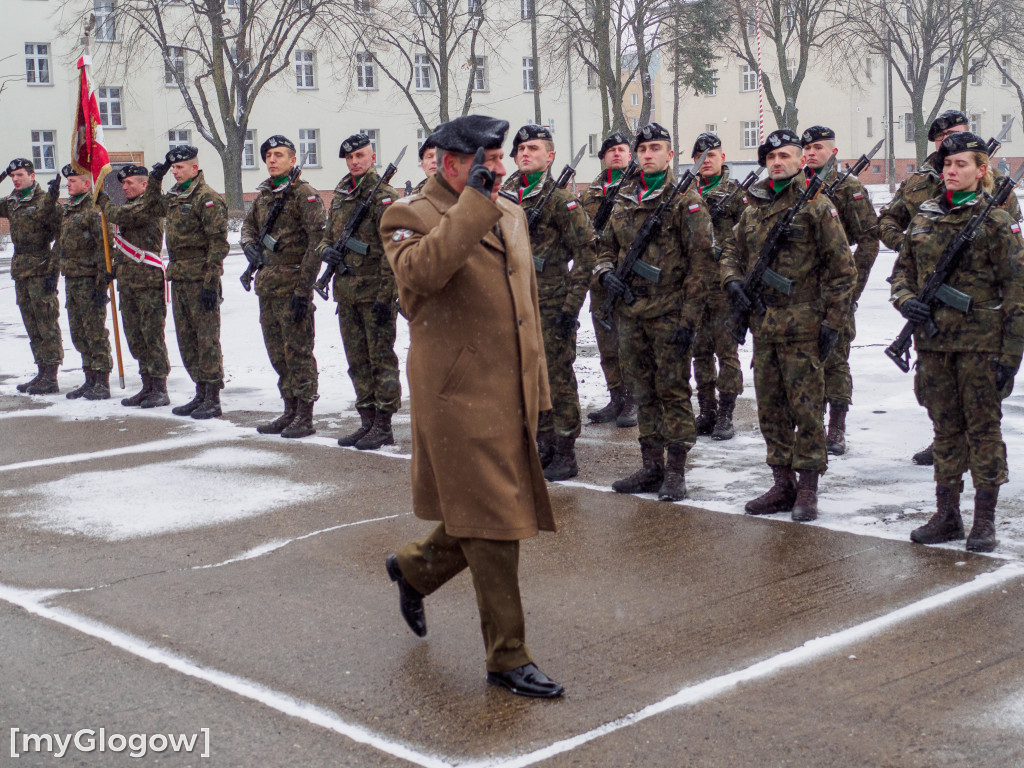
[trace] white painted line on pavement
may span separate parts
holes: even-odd
[[[218,432],[206,432],[194,435],[159,440],[99,451],[80,453],[27,461],[4,465],[0,465],[0,473],[40,467],[77,463],[113,457],[173,450],[192,447],[225,440],[225,434]]]

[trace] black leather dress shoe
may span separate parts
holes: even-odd
[[[489,672],[486,677],[489,684],[507,687],[513,693],[524,696],[540,698],[555,698],[561,696],[564,692],[564,687],[549,678],[531,662],[506,672]]]
[[[400,613],[410,628],[417,636],[422,637],[426,635],[427,629],[423,604],[423,596],[406,581],[399,567],[396,554],[392,554],[387,557],[385,565],[387,572],[392,581],[397,583],[400,593]]]

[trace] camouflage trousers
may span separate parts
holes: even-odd
[[[43,277],[24,277],[15,281],[16,301],[20,310],[36,366],[58,365],[63,362],[63,345],[59,322],[59,300],[57,294],[43,291]]]
[[[337,305],[340,329],[349,368],[348,372],[356,393],[356,409],[374,409],[388,413],[395,413],[401,407],[401,391],[397,356],[394,351],[396,335],[396,313],[393,305],[390,320],[382,325],[377,322],[371,309],[372,302],[343,303]]]
[[[94,305],[93,298],[96,281],[92,276],[81,278],[65,278],[66,303],[72,342],[81,355],[83,369],[108,372],[113,369],[108,330],[106,326],[106,306],[98,308]]]
[[[172,281],[172,307],[179,352],[186,370],[194,382],[201,382],[223,388],[223,360],[220,341],[221,316],[219,306],[212,311],[202,309],[200,298],[203,283],[199,281],[176,281]]]
[[[547,306],[542,304],[540,310],[541,324],[548,375],[552,409],[540,413],[538,431],[553,431],[558,435],[569,437],[579,437],[581,430],[581,413],[578,395],[578,386],[574,369],[576,354],[576,331],[566,334],[564,329],[559,326],[558,319],[562,304],[558,302]]]
[[[759,425],[767,446],[767,461],[769,465],[822,473],[827,469],[826,439],[821,416],[824,399],[824,368],[819,359],[817,341],[797,341],[782,343],[768,343],[755,338],[753,365]]]
[[[743,390],[742,372],[737,351],[738,346],[730,331],[731,306],[723,294],[712,297],[706,306],[694,344],[693,357],[693,370],[698,390],[706,389],[713,392],[716,388],[723,394],[740,395]],[[715,362],[716,355],[718,359],[718,371]]]
[[[851,349],[851,344],[856,335],[856,326],[853,312],[851,312],[848,321],[841,331],[835,347],[827,359],[825,367],[825,401],[851,405],[853,385],[849,360]]]
[[[600,363],[609,390],[616,389],[624,383],[620,365],[617,320],[614,312],[607,318],[601,318],[598,314],[607,297],[607,293],[601,286],[596,286],[591,289],[590,298],[590,308],[600,359]],[[611,324],[612,328],[608,330],[601,323],[602,319]]]
[[[275,297],[259,296],[260,320],[264,341],[271,363],[278,375],[278,385],[282,398],[298,398],[305,402],[312,402],[318,399],[318,373],[316,360],[313,354],[315,330],[315,305],[311,302],[305,318],[296,324],[290,304],[291,297]]]
[[[132,356],[138,361],[140,374],[163,378],[168,376],[170,367],[165,340],[166,306],[164,288],[136,288],[121,284],[119,280],[120,313],[129,350]]]
[[[937,483],[958,485],[964,472],[970,471],[975,488],[996,486],[1008,482],[1006,447],[1001,435],[1001,399],[1010,393],[996,389],[993,354],[974,352],[940,352],[918,351],[914,385],[918,401],[926,408],[934,430],[934,476]]]
[[[692,448],[696,440],[696,428],[691,404],[690,369],[690,356],[681,357],[676,346],[670,340],[680,324],[674,316],[665,316],[642,320],[620,313],[618,319],[620,358],[627,385],[638,406],[639,438],[656,446],[682,445],[686,450]]]

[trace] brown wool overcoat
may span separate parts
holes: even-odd
[[[410,346],[407,365],[413,445],[412,474],[414,512],[420,519],[442,521],[449,536],[516,541],[556,527],[535,443],[538,411],[551,408],[538,305],[536,280],[525,216],[518,205],[500,196],[496,202],[469,188],[459,196],[435,174],[419,194],[399,200],[386,211],[381,222],[381,237],[399,288],[399,298],[410,325]],[[499,224],[501,239],[491,230]]]

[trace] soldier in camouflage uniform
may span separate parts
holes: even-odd
[[[829,421],[826,438],[826,449],[830,455],[843,455],[846,449],[845,436],[845,425],[847,413],[852,401],[853,384],[849,361],[851,344],[856,335],[855,316],[858,301],[863,292],[879,250],[877,227],[878,220],[868,193],[856,177],[850,175],[837,189],[832,198],[851,248],[855,248],[854,258],[857,271],[857,278],[848,321],[841,330],[839,340],[826,362],[825,371],[825,401],[829,410]],[[807,174],[820,171],[831,156],[837,154],[835,131],[825,126],[812,126],[801,134]],[[834,183],[839,174],[834,167],[824,181],[826,185]]]
[[[61,270],[65,277],[66,304],[72,341],[82,357],[85,382],[65,396],[70,399],[84,398],[94,400],[110,398],[109,375],[112,365],[111,350],[106,322],[106,305],[109,300],[108,287],[114,276],[107,271],[102,221],[91,196],[92,180],[88,173],[81,174],[69,164],[64,166],[62,173],[67,179],[69,198],[63,207],[60,232],[56,246],[61,255]]]
[[[713,227],[695,185],[674,200],[653,240],[634,269],[635,276],[628,285],[614,271],[620,260],[624,258],[642,225],[676,184],[671,168],[671,135],[655,122],[638,132],[634,149],[641,171],[640,177],[619,193],[619,200],[612,213],[608,236],[602,238],[595,272],[602,286],[621,302],[628,289],[636,301],[617,308],[621,366],[638,405],[642,469],[612,484],[613,490],[623,493],[658,492],[659,499],[676,501],[685,498],[685,459],[696,440],[689,379],[691,350],[707,300],[708,276],[713,270]]]
[[[339,445],[370,451],[393,443],[392,417],[401,405],[401,390],[395,345],[397,313],[396,305],[397,289],[393,273],[386,259],[379,231],[380,220],[384,211],[398,195],[388,184],[380,184],[369,211],[343,254],[334,248],[354,211],[376,186],[380,177],[375,169],[376,157],[367,135],[359,133],[348,138],[340,145],[339,156],[346,160],[349,172],[335,188],[326,229],[317,247],[320,259],[339,268],[332,282],[342,338],[356,397],[356,408],[361,418],[361,427],[338,440]]]
[[[590,285],[590,309],[602,368],[611,399],[607,406],[586,415],[592,423],[608,423],[613,421],[621,428],[637,426],[637,410],[635,401],[625,384],[619,360],[617,323],[614,314],[606,318],[597,317],[607,298],[607,293],[594,276]],[[609,135],[601,145],[598,155],[604,167],[599,175],[583,193],[581,202],[592,222],[606,199],[609,188],[619,183],[631,160],[630,141],[623,133],[616,131]],[[602,319],[611,325],[610,329],[605,328]],[[600,239],[603,233],[596,233]]]
[[[229,250],[227,239],[227,211],[224,198],[207,185],[198,162],[198,148],[186,145],[172,148],[163,161],[153,167],[143,198],[143,207],[154,216],[166,216],[166,239],[169,256],[166,278],[172,283],[172,307],[179,349],[185,367],[196,386],[195,396],[190,402],[172,409],[172,413],[203,420],[221,416],[220,391],[224,385],[223,359],[220,342],[220,310],[223,261]],[[176,183],[168,193],[162,194],[162,181],[168,170],[172,171]]]
[[[15,282],[16,301],[20,310],[37,368],[37,375],[29,381],[17,385],[17,390],[31,394],[50,394],[58,392],[57,371],[63,360],[63,347],[59,324],[59,303],[57,293],[60,265],[58,253],[50,249],[60,223],[55,202],[59,194],[60,176],[49,182],[49,191],[45,194],[35,179],[34,163],[21,157],[10,162],[2,176],[10,176],[14,184],[14,192],[6,198],[0,198],[0,217],[9,219],[14,252],[11,267],[11,275]]]
[[[940,543],[965,537],[959,506],[963,472],[970,470],[975,491],[974,521],[965,547],[970,551],[991,552],[997,544],[994,520],[999,485],[1008,482],[1006,448],[1001,435],[1001,401],[1011,390],[1024,350],[1024,248],[1019,225],[1006,210],[994,209],[966,249],[945,284],[971,297],[972,306],[968,314],[942,304],[934,308],[915,298],[953,237],[986,205],[985,189],[993,189],[984,140],[968,132],[957,132],[944,139],[934,160],[943,173],[945,193],[921,204],[909,227],[892,276],[892,302],[906,318],[917,323],[933,321],[939,332],[934,338],[918,330],[913,340],[918,353],[914,386],[919,401],[926,407],[934,428],[934,470],[938,510],[927,524],[913,531],[910,538],[917,543]]]
[[[694,424],[698,435],[709,435],[718,440],[729,440],[734,436],[733,415],[736,400],[743,390],[743,379],[735,340],[728,325],[732,307],[721,287],[715,279],[709,287],[708,301],[694,345],[693,369],[698,391],[699,413]],[[745,196],[736,180],[731,179],[720,138],[712,133],[701,133],[696,140],[691,155],[694,162],[706,149],[708,153],[700,170],[699,191],[710,212],[719,203],[725,206],[712,220],[715,239],[714,255],[716,273],[724,242],[732,236],[732,230],[746,206]],[[722,397],[716,398],[716,388]],[[715,360],[716,355],[718,359],[717,372]]]
[[[557,189],[549,171],[554,158],[553,136],[547,127],[530,124],[522,127],[514,136],[511,155],[518,168],[504,185],[504,191],[522,206],[527,215],[550,192],[544,208],[529,235],[537,277],[541,322],[553,409],[540,413],[537,442],[546,479],[550,481],[564,480],[576,476],[579,471],[574,447],[581,430],[581,415],[574,366],[579,312],[585,299],[595,260],[595,235],[587,215],[576,196],[569,189]]]
[[[879,219],[879,237],[882,242],[898,254],[901,250],[909,224],[921,205],[927,200],[937,197],[943,193],[942,169],[937,160],[937,152],[943,140],[952,133],[967,131],[969,123],[966,114],[958,110],[948,110],[937,117],[929,128],[928,137],[934,144],[936,151],[928,156],[917,172],[908,177],[901,185],[890,203],[881,209]],[[1010,195],[1003,207],[1014,221],[1021,222],[1021,213],[1016,195]],[[933,446],[929,446],[913,456],[913,463],[923,465],[933,465]],[[1002,176],[997,170],[991,169],[996,180]]]
[[[313,403],[318,397],[318,372],[314,354],[314,306],[312,302],[312,289],[320,262],[316,250],[326,225],[326,214],[318,193],[310,184],[298,178],[289,183],[290,173],[296,163],[295,145],[283,135],[274,135],[261,145],[261,156],[271,176],[260,184],[255,198],[242,226],[241,245],[250,264],[258,268],[255,284],[260,310],[260,322],[266,347],[272,364],[279,376],[278,385],[285,406],[283,415],[256,428],[262,434],[279,434],[287,439],[313,435]],[[259,241],[272,205],[283,197],[284,205],[267,235],[274,240],[272,245]]]
[[[770,267],[793,283],[790,296],[764,284],[761,296],[766,312],[750,314],[754,343],[754,376],[759,423],[767,445],[767,460],[775,482],[769,491],[745,505],[747,514],[759,515],[791,510],[794,521],[803,522],[817,518],[817,482],[828,466],[821,412],[824,400],[824,364],[835,345],[848,317],[857,271],[836,210],[827,198],[819,194],[799,212]],[[724,249],[721,264],[722,283],[736,309],[749,310],[751,301],[740,283],[758,259],[765,238],[778,220],[795,205],[805,189],[801,163],[802,142],[794,132],[784,129],[772,132],[758,150],[759,163],[768,169],[768,179],[753,184],[748,193],[748,204]]]
[[[121,401],[121,405],[148,408],[168,405],[167,380],[170,368],[165,339],[166,307],[166,291],[161,253],[163,242],[163,220],[143,203],[143,194],[148,182],[148,171],[144,166],[128,165],[118,171],[117,176],[126,197],[125,205],[115,205],[104,191],[100,191],[96,202],[110,223],[116,226],[113,245],[119,255],[116,264],[121,316],[130,353],[138,362],[143,385],[139,392]]]

